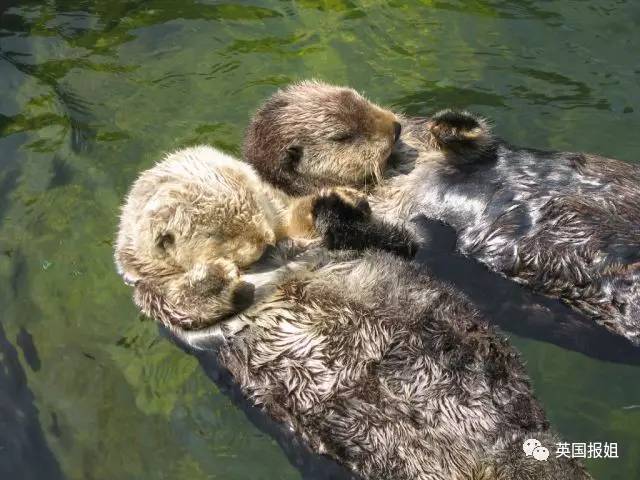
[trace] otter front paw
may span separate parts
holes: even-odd
[[[287,235],[292,238],[303,238],[310,239],[324,234],[325,229],[318,229],[318,217],[327,220],[331,218],[341,218],[344,222],[367,219],[371,216],[371,210],[367,201],[363,194],[353,189],[345,187],[338,187],[323,190],[316,194],[299,198],[293,201],[289,209],[286,231]],[[324,225],[327,222],[321,221],[320,224]]]
[[[386,250],[405,257],[413,257],[417,250],[417,243],[411,233],[406,229],[400,226],[391,225],[372,218],[370,208],[365,199],[359,196],[346,199],[335,191],[328,194],[319,196],[314,203],[312,211],[316,229],[322,236],[327,247],[331,249],[350,249],[354,250],[375,249]]]
[[[318,224],[318,219],[328,219],[339,220],[345,222],[367,221],[371,216],[371,209],[366,197],[355,189],[344,187],[322,190],[313,201],[312,208],[312,216],[317,228]]]

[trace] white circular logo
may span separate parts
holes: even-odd
[[[537,447],[541,447],[541,443],[536,439],[531,438],[533,439],[527,439],[523,444],[523,449],[526,455],[527,456],[531,456]]]
[[[549,455],[549,451],[546,447],[540,446],[539,446],[534,449],[532,454],[535,459],[539,461],[545,461],[548,459]]]

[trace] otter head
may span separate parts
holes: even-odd
[[[203,328],[238,313],[252,304],[254,287],[242,279],[243,270],[260,258],[267,246],[276,242],[277,212],[272,210],[258,187],[260,181],[251,167],[208,147],[195,147],[176,152],[140,176],[133,186],[123,207],[115,252],[116,263],[123,278],[135,287],[134,300],[144,313],[169,326],[191,329]]]
[[[400,133],[400,124],[394,114],[368,101],[353,89],[335,86],[315,81],[305,81],[287,87],[275,93],[255,114],[246,133],[244,148],[245,159],[255,167],[266,180],[293,195],[307,194],[321,187],[342,186],[360,187],[378,178]]]

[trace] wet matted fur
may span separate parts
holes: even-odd
[[[181,329],[199,323],[189,319],[184,305],[177,306],[162,288],[144,288],[161,270],[139,268],[147,261],[148,250],[127,249],[127,266],[134,265],[144,277],[135,280],[136,301],[140,308],[196,348],[209,336],[220,340],[220,364],[229,370],[248,399],[293,431],[315,452],[328,455],[366,479],[387,480],[584,480],[590,478],[578,461],[552,456],[545,462],[526,457],[521,446],[527,438],[535,437],[552,452],[557,440],[533,394],[520,358],[504,339],[494,332],[459,292],[433,279],[403,257],[382,251],[331,251],[316,245],[304,249],[283,240],[240,276],[257,291],[248,307],[224,317],[211,312],[208,318],[219,320],[210,328],[188,331]],[[332,194],[315,200],[312,212],[317,233],[336,247],[385,248],[397,251],[397,243],[410,239],[405,231],[371,234],[377,225],[389,232],[394,227],[374,222],[364,207]],[[192,238],[219,226],[211,215],[193,215],[182,209],[180,215],[187,215],[190,227],[176,233],[174,219],[163,219],[162,226],[173,225],[172,259],[198,258],[213,262],[223,250]],[[223,198],[208,196],[212,209],[236,199],[236,192],[216,183]],[[152,213],[175,200],[170,196],[154,197]],[[206,291],[214,309],[216,296],[225,296],[225,289]],[[123,227],[130,233],[138,220],[145,229],[149,219],[142,217]],[[212,163],[213,173],[234,174],[223,161],[224,170]],[[181,284],[186,297],[193,294],[187,282]]]
[[[528,437],[538,438],[552,453],[559,439],[550,431],[543,411],[533,395],[521,362],[514,350],[482,320],[458,292],[428,277],[415,265],[389,253],[369,253],[359,256],[310,250],[296,260],[289,274],[280,277],[271,294],[229,321],[242,324],[232,335],[221,329],[224,340],[220,348],[220,363],[230,371],[247,398],[296,433],[315,452],[328,455],[366,479],[427,480],[464,479],[521,480],[590,479],[578,461],[552,456],[545,463],[525,456],[521,446]]]
[[[293,193],[310,192],[312,188],[340,185],[355,186],[370,193],[369,200],[375,214],[405,221],[421,215],[447,223],[457,230],[459,251],[481,261],[491,269],[547,295],[558,298],[637,345],[640,341],[640,167],[594,155],[521,149],[494,138],[486,121],[467,112],[442,111],[427,119],[398,118],[402,125],[402,133],[391,158],[384,165],[377,161],[360,165],[362,174],[382,167],[382,181],[376,187],[370,182],[353,183],[354,175],[342,178],[335,166],[341,162],[353,166],[350,156],[333,156],[323,165],[323,156],[316,153],[322,145],[333,152],[335,141],[324,132],[340,130],[346,110],[354,118],[367,116],[340,103],[341,95],[354,90],[314,82],[312,88],[304,81],[276,92],[254,116],[247,132],[247,144],[260,144],[254,139],[263,134],[275,146],[287,149],[286,139],[296,138],[296,150],[303,158],[307,144],[296,136],[299,130],[313,147],[314,174],[282,161],[277,148],[269,146],[258,156],[253,148],[245,148],[246,159],[269,181],[274,181],[273,171],[287,170],[287,175],[279,174],[278,186]],[[314,130],[306,119],[313,116],[313,108],[324,120],[323,129]],[[299,99],[299,108],[307,109],[307,116],[290,117],[292,99]],[[288,119],[285,124],[277,124],[278,116]],[[373,158],[379,158],[385,151],[379,150]],[[380,107],[371,104],[370,109],[377,112]],[[358,124],[352,117],[348,124]],[[271,125],[279,126],[269,132]]]

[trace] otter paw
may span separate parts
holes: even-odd
[[[352,223],[366,221],[371,217],[371,209],[368,202],[364,196],[355,190],[344,188],[337,188],[323,191],[313,200],[312,211],[313,219],[317,221],[320,217],[332,218],[339,221]]]
[[[371,209],[365,195],[355,189],[347,187],[338,187],[334,188],[321,190],[314,202],[313,207],[314,212],[316,206],[320,204],[324,204],[334,209],[336,214],[342,214],[348,216],[353,215],[359,219],[369,218],[371,215]]]
[[[490,128],[484,119],[465,111],[444,110],[437,113],[433,116],[428,124],[428,127],[436,142],[442,146],[469,145],[478,145],[479,147],[491,140],[491,133]]]

